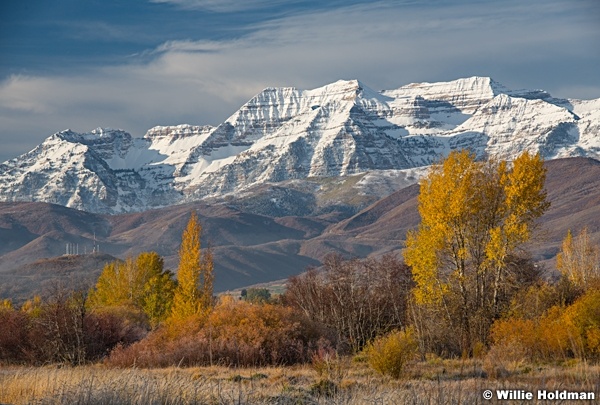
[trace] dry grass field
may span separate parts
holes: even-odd
[[[47,367],[32,368],[18,367],[0,368],[0,404],[37,404],[41,405],[70,404],[112,405],[191,404],[443,404],[481,404],[507,402],[494,399],[487,401],[481,397],[485,389],[517,389],[535,392],[539,389],[595,392],[597,398],[600,394],[600,367],[577,362],[559,366],[544,366],[518,365],[512,372],[494,379],[486,378],[480,362],[472,360],[433,360],[413,364],[407,371],[405,379],[395,380],[377,375],[361,362],[346,360],[336,367],[318,372],[310,366],[232,369],[224,367],[149,369],[110,369],[100,365],[71,368]],[[513,401],[508,403],[570,403],[566,401],[540,401],[535,397],[530,401]],[[599,403],[597,399],[583,403]]]

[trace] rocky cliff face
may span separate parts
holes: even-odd
[[[114,213],[137,211],[243,191],[259,184],[306,178],[346,176],[367,171],[374,173],[409,169],[429,165],[453,149],[469,148],[482,158],[491,155],[509,160],[525,150],[539,152],[547,159],[575,156],[585,156],[600,159],[600,99],[586,101],[556,99],[544,91],[510,90],[489,78],[474,77],[443,83],[420,83],[380,92],[373,91],[359,81],[340,81],[317,89],[304,91],[292,88],[268,88],[250,100],[218,127],[185,125],[151,128],[143,138],[135,138],[122,130],[98,129],[83,135],[66,130],[53,135],[32,151],[0,165],[0,201],[45,201],[93,212]]]

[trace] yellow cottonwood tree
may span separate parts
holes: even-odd
[[[144,281],[138,304],[147,316],[152,327],[155,327],[169,316],[176,286],[173,273],[169,270],[164,270],[164,259],[154,252],[148,253],[141,253],[136,260],[136,267],[139,269],[144,269]]]
[[[142,286],[137,285],[134,281],[137,277],[133,259],[129,258],[124,262],[117,261],[106,264],[96,283],[95,288],[90,292],[88,302],[92,308],[100,307],[133,306]]]
[[[448,323],[458,328],[463,352],[469,352],[476,340],[484,342],[487,338],[489,327],[495,318],[500,316],[502,299],[505,294],[510,259],[518,253],[518,249],[530,238],[536,220],[549,206],[544,189],[545,169],[539,155],[532,155],[526,152],[520,156],[511,164],[493,159],[483,162],[476,161],[475,156],[467,151],[454,151],[441,163],[433,165],[428,175],[420,182],[419,211],[422,220],[418,229],[408,233],[404,256],[406,263],[411,266],[415,283],[414,296],[417,305],[430,306],[437,309],[436,313],[444,314]]]
[[[212,305],[213,285],[213,263],[211,251],[201,251],[201,237],[202,229],[195,212],[192,212],[185,230],[182,235],[182,242],[179,251],[179,264],[177,276],[178,284],[175,293],[172,307],[171,320],[176,321],[184,320],[196,315],[206,315],[210,310]]]
[[[164,319],[170,308],[175,284],[171,272],[164,269],[163,259],[155,252],[143,252],[135,259],[129,258],[122,262],[107,263],[97,281],[95,288],[90,291],[87,305],[92,309],[125,308],[138,312],[144,313],[153,328]]]
[[[557,256],[557,268],[574,286],[586,291],[591,281],[600,280],[600,248],[592,243],[589,237],[587,228],[585,228],[574,238],[570,230],[563,241],[561,251]]]

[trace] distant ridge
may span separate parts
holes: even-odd
[[[29,297],[56,282],[71,285],[76,281],[93,283],[103,266],[102,262],[85,261],[99,256],[93,255],[65,256],[65,241],[79,244],[81,253],[83,246],[92,247],[94,231],[107,260],[137,255],[143,251],[155,251],[165,258],[166,267],[175,270],[178,262],[177,254],[182,232],[192,209],[197,211],[203,227],[203,246],[212,246],[215,260],[215,291],[223,291],[286,278],[304,271],[309,266],[318,266],[327,253],[336,252],[348,257],[378,256],[387,252],[399,253],[403,249],[407,230],[416,228],[420,220],[417,208],[418,184],[405,187],[354,212],[347,210],[339,203],[320,213],[308,213],[290,206],[294,203],[304,208],[311,194],[310,189],[304,189],[305,199],[299,199],[292,188],[299,185],[292,181],[280,183],[274,193],[260,186],[255,198],[249,195],[237,208],[232,205],[238,200],[223,204],[191,203],[142,212],[116,215],[99,215],[45,203],[0,203],[0,298]],[[551,207],[541,219],[542,232],[530,247],[534,259],[542,263],[551,272],[562,240],[569,229],[576,233],[586,226],[593,241],[600,244],[600,161],[587,158],[571,158],[547,161],[548,174],[546,184]],[[352,188],[339,191],[367,176],[350,177],[346,182],[337,179],[327,185],[329,198],[344,200],[356,197]],[[272,197],[282,200],[290,189],[291,198],[280,205],[281,209],[298,212],[293,215],[280,215],[275,209],[268,213]]]
[[[75,290],[86,291],[95,283],[105,264],[118,260],[115,256],[100,253],[92,254],[66,255],[41,259],[17,267],[7,274],[0,272],[0,298],[10,298],[18,305],[31,298],[34,294],[43,295],[52,294],[61,291],[70,291]]]

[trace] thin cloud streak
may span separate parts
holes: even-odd
[[[299,3],[302,1],[280,0],[276,1],[260,0],[247,0],[243,1],[235,0],[151,0],[152,3],[168,3],[186,9],[199,9],[208,10],[213,12],[224,13],[263,9],[280,5],[287,5],[295,3]]]

